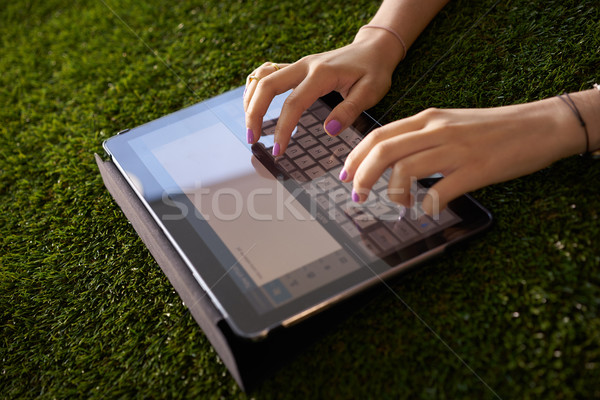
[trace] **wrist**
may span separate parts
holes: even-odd
[[[577,150],[567,155],[578,154],[584,154],[591,153],[600,148],[600,91],[594,89],[555,96],[562,109],[557,109],[557,113],[563,116],[558,121],[562,125],[561,130],[565,138],[573,141],[573,145],[577,145]]]
[[[585,132],[587,136],[587,152],[593,152],[600,149],[600,90],[595,89],[591,89],[575,93],[571,93],[570,96],[575,104],[581,118],[585,125]]]
[[[396,37],[396,34],[384,29],[374,28],[361,28],[356,34],[352,44],[368,46],[372,50],[379,56],[379,62],[391,73],[406,55],[406,48],[401,38]]]

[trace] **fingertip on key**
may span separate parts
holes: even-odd
[[[324,127],[327,134],[331,136],[337,136],[339,133],[341,129],[341,124],[338,120],[332,119]]]
[[[280,147],[279,143],[275,143],[273,147],[272,154],[274,156],[279,156],[280,152]]]

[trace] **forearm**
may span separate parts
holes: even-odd
[[[369,24],[388,27],[397,33],[402,39],[406,47],[405,49],[392,34],[383,30],[375,29],[368,29],[359,31],[356,36],[355,41],[370,40],[379,44],[386,53],[389,59],[395,66],[406,56],[405,52],[412,45],[419,35],[436,15],[444,6],[449,0],[384,0],[378,11],[372,19]]]

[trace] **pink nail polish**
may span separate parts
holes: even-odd
[[[352,200],[357,203],[360,201],[360,197],[359,196],[355,191],[356,190],[352,189]]]
[[[254,135],[252,129],[248,128],[247,128],[247,141],[249,144],[253,143],[254,139]]]
[[[340,131],[341,127],[341,123],[338,121],[334,119],[335,120],[331,120],[326,124],[325,129],[327,133],[331,136],[336,136]]]
[[[272,152],[273,156],[279,156],[280,151],[280,147],[279,143],[275,143],[273,147],[273,148]]]
[[[339,179],[342,181],[344,181],[346,179],[348,175],[346,170],[344,169],[342,169],[339,175]]]

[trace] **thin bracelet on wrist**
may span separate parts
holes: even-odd
[[[567,92],[565,92],[562,94],[557,96],[560,100],[564,102],[573,112],[579,121],[581,125],[584,129],[586,140],[586,147],[585,152],[580,155],[587,155],[595,159],[600,159],[600,149],[590,151],[590,139],[588,130],[585,122],[575,103]],[[592,86],[600,92],[600,86],[596,83]],[[566,99],[562,97],[564,95]]]
[[[579,121],[581,125],[584,129],[586,141],[586,145],[585,152],[581,154],[590,154],[589,141],[589,135],[586,124],[581,115],[575,103],[567,92],[565,92],[562,94],[557,96],[560,100],[564,102],[573,112]]]
[[[368,25],[364,25],[358,30],[360,31],[367,28],[380,29],[384,30],[392,34],[398,40],[401,45],[403,49],[403,54],[401,58],[402,61],[406,56],[407,52],[407,48],[405,43],[401,36],[394,30],[386,26],[380,25],[370,24],[366,24]]]

